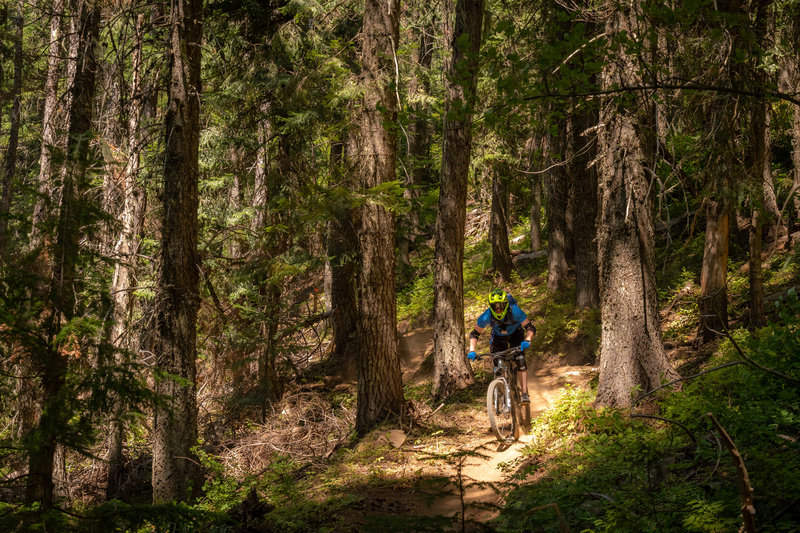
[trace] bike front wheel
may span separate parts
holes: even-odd
[[[510,391],[507,390],[508,385],[505,380],[499,378],[492,381],[488,386],[486,399],[488,416],[491,428],[494,433],[500,441],[513,440],[518,434],[517,421],[513,407],[507,397],[510,398]]]

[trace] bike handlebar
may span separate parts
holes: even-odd
[[[479,360],[486,357],[495,357],[510,358],[511,355],[515,355],[518,353],[522,353],[523,351],[519,346],[513,347],[500,352],[489,353],[485,354],[477,354],[475,360]]]

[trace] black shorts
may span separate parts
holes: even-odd
[[[520,327],[510,335],[493,335],[491,341],[490,353],[494,353],[501,352],[512,347],[519,347],[522,342],[525,338],[525,335],[521,327]],[[522,371],[527,370],[526,360],[523,351],[514,358],[518,370]]]

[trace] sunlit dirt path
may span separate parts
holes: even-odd
[[[521,466],[524,456],[523,451],[526,445],[531,443],[533,437],[526,435],[521,440],[510,445],[498,442],[490,432],[484,411],[477,408],[474,421],[475,430],[465,428],[465,434],[457,439],[456,447],[467,454],[460,460],[453,460],[444,467],[441,473],[453,480],[434,497],[429,494],[415,502],[413,497],[408,500],[409,512],[417,515],[450,517],[453,530],[461,530],[461,512],[465,511],[467,530],[471,530],[469,522],[484,522],[496,514],[495,506],[502,504],[504,494],[510,485],[506,483]],[[531,400],[531,414],[534,419],[552,404],[565,384],[584,385],[590,378],[593,368],[584,366],[545,366],[534,357],[529,357],[528,387]],[[432,333],[429,329],[414,332],[401,338],[399,352],[404,383],[412,385],[419,385],[431,379],[432,368],[429,362],[425,365],[425,359],[432,351]]]

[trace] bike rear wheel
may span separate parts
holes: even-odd
[[[488,417],[493,433],[502,441],[511,440],[518,438],[519,432],[516,414],[513,401],[509,402],[506,401],[507,391],[508,384],[502,379],[497,378],[488,385],[486,401]]]

